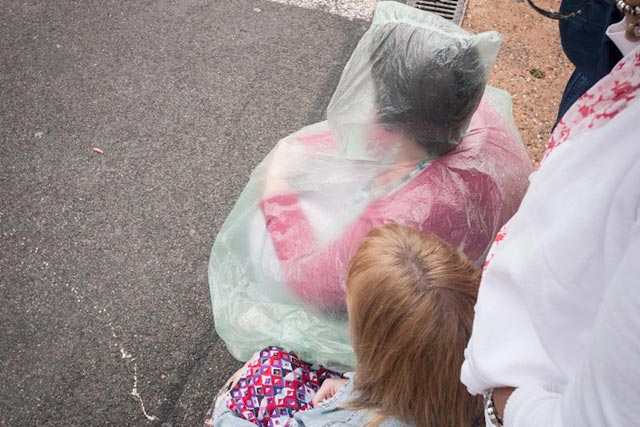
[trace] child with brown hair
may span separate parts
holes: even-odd
[[[440,239],[397,224],[389,224],[369,232],[350,262],[346,287],[350,331],[357,362],[357,371],[342,378],[336,373],[301,361],[293,354],[276,347],[270,347],[258,353],[230,380],[228,392],[222,393],[206,425],[224,426],[315,426],[340,425],[461,427],[481,423],[482,401],[468,394],[459,379],[464,349],[471,333],[473,313],[480,273],[465,256]]]

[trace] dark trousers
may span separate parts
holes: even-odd
[[[609,72],[622,57],[616,46],[606,36],[605,31],[610,24],[620,21],[623,16],[616,8],[613,0],[591,0],[579,15],[569,19],[559,21],[559,28],[562,47],[567,57],[576,67],[565,88],[559,108],[557,120],[560,120],[568,108],[584,93]],[[577,8],[585,0],[563,0],[559,11],[568,12]]]

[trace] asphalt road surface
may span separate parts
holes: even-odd
[[[0,426],[199,426],[216,391],[238,366],[214,332],[207,280],[207,261],[214,238],[253,168],[280,138],[308,124],[321,120],[343,67],[368,23],[360,15],[314,9],[264,1],[232,0],[96,0],[24,1],[0,0],[0,359]]]

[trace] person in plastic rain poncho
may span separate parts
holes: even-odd
[[[440,236],[480,266],[497,230],[514,214],[526,189],[531,165],[511,118],[509,97],[505,92],[484,87],[501,41],[496,32],[473,35],[440,17],[394,2],[381,2],[377,8],[370,29],[365,33],[345,68],[327,111],[329,120],[306,127],[282,140],[257,168],[216,238],[208,268],[216,330],[234,356],[245,361],[258,349],[270,344],[292,349],[307,361],[354,367],[355,361],[347,332],[344,299],[345,268],[362,238],[373,228],[388,223],[399,223]]]

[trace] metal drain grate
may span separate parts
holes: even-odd
[[[413,7],[426,11],[434,13],[459,24],[463,15],[465,3],[465,0],[407,0],[406,4]]]

